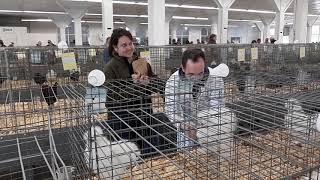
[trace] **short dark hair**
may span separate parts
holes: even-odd
[[[114,29],[112,34],[110,40],[108,48],[109,54],[110,57],[114,57],[115,56],[114,47],[112,46],[117,46],[118,44],[119,39],[123,36],[124,36],[128,37],[132,42],[133,38],[130,32],[125,29],[121,28],[117,28],[119,29]]]
[[[203,58],[204,62],[206,60],[205,57],[205,56],[204,52],[200,49],[187,49],[187,50],[183,52],[182,59],[182,64],[185,69],[188,60],[191,59],[193,63],[194,62],[197,62],[199,58]]]

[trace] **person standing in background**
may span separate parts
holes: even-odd
[[[55,46],[57,45],[53,44],[51,40],[48,40],[48,45],[46,46]]]
[[[218,44],[216,42],[216,38],[217,38],[216,34],[211,34],[209,37],[208,44]]]
[[[266,38],[264,43],[267,44],[269,44],[269,38]]]
[[[103,55],[103,59],[105,63],[108,63],[110,59],[109,50],[108,49],[110,41],[110,37],[109,36],[106,40],[105,47]]]
[[[6,47],[4,44],[3,40],[0,40],[0,47]]]
[[[259,44],[261,44],[261,39],[259,37],[257,40],[258,45]]]
[[[41,41],[37,41],[39,42],[35,45],[38,47],[41,47],[42,46],[42,42]]]

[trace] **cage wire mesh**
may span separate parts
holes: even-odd
[[[99,87],[90,86],[87,81],[87,74],[94,69],[103,69],[102,48],[72,48],[63,50],[51,48],[5,48],[0,50],[1,71],[0,160],[0,179],[149,179],[313,179],[319,179],[320,152],[319,133],[316,126],[319,121],[319,77],[318,44],[293,44],[291,45],[237,45],[138,47],[137,52],[149,51],[151,66],[157,76],[145,81],[136,82],[131,80],[112,80]],[[214,68],[222,62],[230,67],[230,75],[225,78],[207,75],[204,81],[188,81],[173,73],[179,68],[183,51],[188,48],[201,48],[206,54],[206,64]],[[74,70],[65,70],[65,63],[62,57],[67,53],[73,53],[78,67]]]

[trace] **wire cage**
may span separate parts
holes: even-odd
[[[0,128],[0,179],[163,179],[319,179],[320,154],[318,125],[319,119],[319,80],[316,44],[298,44],[294,45],[231,45],[160,47],[138,47],[137,52],[149,51],[151,67],[158,76],[144,81],[124,80],[112,80],[99,87],[88,85],[87,76],[92,69],[103,69],[102,48],[78,48],[62,50],[47,48],[5,48],[0,50],[1,71]],[[223,78],[210,75],[203,77],[202,81],[195,79],[188,79],[172,73],[179,67],[183,49],[196,47],[203,49],[207,56],[207,64],[214,69],[221,63],[228,64],[230,71],[229,76]],[[77,68],[73,70],[65,70],[63,57],[72,52],[76,61]],[[252,53],[257,50],[257,56]]]

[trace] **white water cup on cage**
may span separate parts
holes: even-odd
[[[316,124],[316,128],[319,133],[320,131],[320,115],[319,113],[317,119]]]
[[[91,85],[96,87],[99,86],[103,85],[105,81],[105,74],[100,70],[94,69],[96,70],[93,70],[90,72],[88,76],[88,81],[90,85],[91,83]]]
[[[229,68],[226,64],[222,63],[217,66],[218,67],[213,68],[213,75],[221,77],[227,77],[229,74]]]

